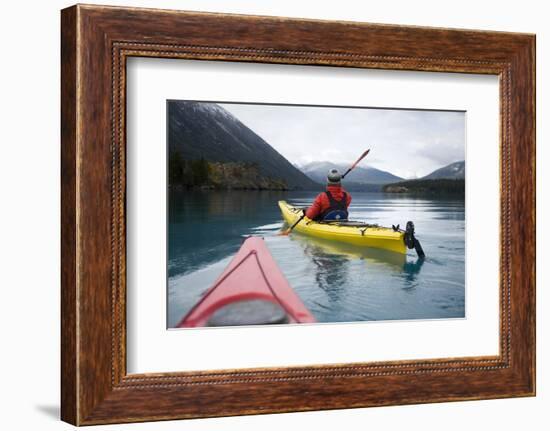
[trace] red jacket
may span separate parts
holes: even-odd
[[[306,217],[313,220],[317,218],[321,214],[327,210],[328,210],[330,206],[330,202],[325,192],[318,195],[311,206],[307,209],[306,213]],[[339,185],[328,185],[326,190],[330,192],[333,198],[337,201],[341,201],[343,198],[345,190]],[[350,204],[352,199],[350,194],[346,191],[347,200],[346,205],[346,209]]]

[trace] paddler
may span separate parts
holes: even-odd
[[[352,199],[351,195],[343,189],[341,182],[342,176],[337,169],[331,169],[327,175],[327,181],[326,190],[318,195],[311,206],[307,209],[305,214],[309,219],[317,221],[327,221],[348,220],[348,208]]]

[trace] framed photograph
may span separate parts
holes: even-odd
[[[168,328],[237,326],[267,323],[321,323],[453,318],[465,318],[465,207],[465,112],[291,105],[253,104],[173,100],[167,101],[168,154]],[[437,258],[427,260],[417,233],[429,231],[423,246],[437,251]],[[426,262],[435,266],[431,276],[421,270]],[[419,293],[417,285],[434,286]],[[245,281],[257,271],[258,281]],[[406,255],[409,248],[416,252],[410,260]],[[283,272],[291,286],[279,279]],[[214,288],[205,293],[205,287],[215,282]]]
[[[535,395],[535,36],[521,34],[79,5],[62,10],[62,420],[80,425],[528,396]]]

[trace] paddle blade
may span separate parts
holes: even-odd
[[[354,169],[360,161],[366,157],[370,151],[370,149],[367,149],[357,160],[352,166],[351,169]]]
[[[304,209],[303,215],[291,226],[286,230],[281,232],[280,235],[283,236],[288,236],[295,227],[304,219],[306,215],[305,211]]]
[[[370,151],[370,149],[367,149],[353,164],[342,176],[342,179],[354,169],[359,163],[362,160],[367,156]]]

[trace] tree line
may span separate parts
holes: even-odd
[[[465,193],[465,179],[426,179],[424,180],[413,180],[403,181],[386,185],[382,188],[384,192],[395,193],[417,193],[440,194],[449,194],[460,195]]]
[[[254,162],[214,162],[208,161],[203,158],[192,160],[185,160],[180,153],[176,151],[169,154],[168,175],[168,181],[171,186],[190,188],[198,187],[202,188],[217,189],[258,190],[287,190],[288,186],[283,179],[272,178],[262,175],[258,163]]]
[[[176,151],[169,155],[169,164],[168,168],[169,172],[169,184],[180,185],[188,187],[208,185],[210,182],[210,171],[208,162],[203,158],[196,160],[184,160],[180,153]]]

